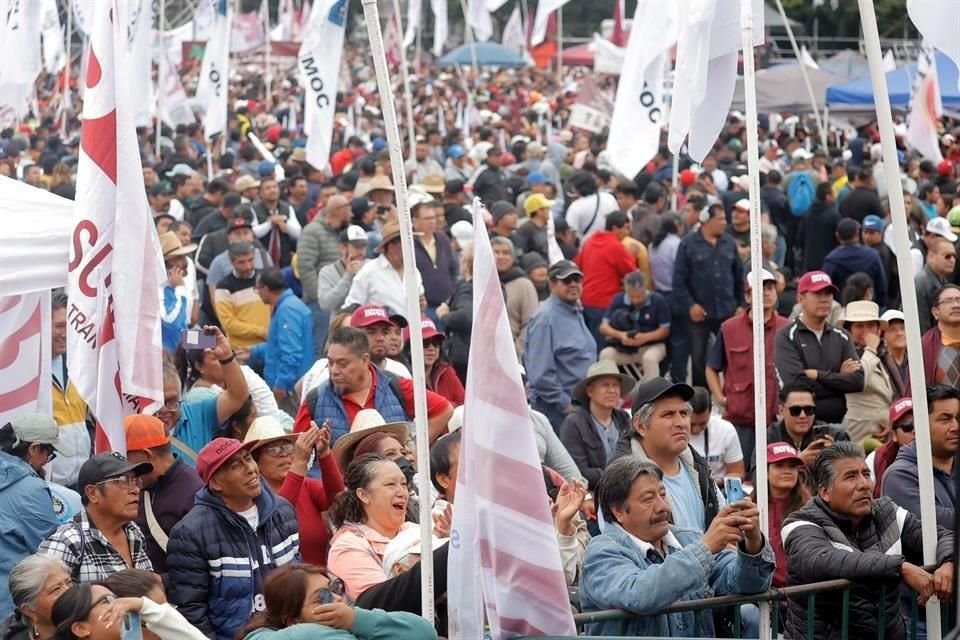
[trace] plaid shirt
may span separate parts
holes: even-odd
[[[134,568],[152,571],[153,567],[146,553],[143,533],[133,521],[124,525],[132,560],[132,567],[128,566],[123,557],[89,519],[85,509],[77,514],[72,521],[62,525],[40,544],[38,553],[61,560],[68,566],[74,581],[83,583],[104,580],[109,576],[128,568]]]

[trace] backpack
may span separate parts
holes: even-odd
[[[812,180],[809,174],[805,172],[800,172],[791,179],[787,189],[787,193],[792,214],[796,217],[802,217],[808,212],[814,201],[816,191]]]

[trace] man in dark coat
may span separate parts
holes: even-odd
[[[798,233],[797,244],[802,252],[801,273],[821,269],[825,258],[837,246],[836,229],[840,216],[834,204],[835,200],[832,187],[829,183],[821,183],[816,190],[816,199],[805,216],[801,220]]]

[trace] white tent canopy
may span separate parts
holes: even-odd
[[[74,225],[74,202],[0,175],[0,222],[4,231],[4,242],[0,244],[0,297],[9,296],[66,286],[71,236]]]

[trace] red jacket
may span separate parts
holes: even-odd
[[[318,460],[322,481],[304,477],[291,471],[288,472],[278,493],[292,504],[296,511],[299,528],[300,544],[300,553],[304,562],[326,568],[331,533],[321,514],[328,510],[335,496],[344,490],[344,484],[334,456],[332,454]]]
[[[427,382],[428,389],[445,398],[455,407],[463,405],[465,393],[464,388],[460,380],[452,366],[448,363],[444,362],[438,362],[433,367],[430,378]]]
[[[724,370],[723,391],[727,402],[723,417],[736,426],[755,425],[753,381],[753,350],[752,320],[745,310],[723,322],[721,328],[726,364]],[[775,336],[778,330],[790,323],[786,318],[775,313],[766,323],[764,328],[767,413],[764,424],[768,425],[774,422],[776,418],[778,401],[778,383],[775,369],[774,350]]]
[[[943,345],[941,332],[938,325],[935,325],[922,336],[921,344],[922,348],[922,359],[924,378],[927,385],[938,384],[944,382],[944,372],[938,365],[941,350]],[[907,377],[906,375],[904,397],[911,397],[911,386],[908,362]]]
[[[597,231],[588,238],[575,258],[576,263],[584,273],[584,279],[582,303],[585,307],[602,308],[606,309],[610,304],[614,296],[622,291],[622,277],[638,269],[635,257],[630,255],[615,234],[611,231]]]

